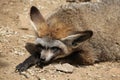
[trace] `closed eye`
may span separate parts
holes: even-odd
[[[61,48],[57,47],[51,47],[53,48],[49,48],[51,49],[53,53],[57,53],[61,52]]]

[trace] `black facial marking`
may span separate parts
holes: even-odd
[[[36,47],[40,52],[42,50],[46,48],[40,44],[37,44]]]

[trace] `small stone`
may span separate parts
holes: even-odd
[[[45,79],[39,79],[42,80],[47,80]]]
[[[117,76],[113,74],[112,77],[116,77]]]
[[[33,70],[29,69],[27,70],[29,74],[33,76],[35,73]]]
[[[67,63],[63,64],[59,64],[55,65],[56,70],[59,71],[67,73],[72,73],[74,69],[75,68],[71,65]]]
[[[24,78],[30,78],[30,75],[29,74],[25,72],[22,72],[19,74],[24,76]]]

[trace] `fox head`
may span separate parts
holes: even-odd
[[[90,38],[93,34],[94,33],[90,30],[83,31],[79,31],[75,32],[74,31],[74,29],[70,27],[66,27],[68,26],[64,25],[64,23],[60,23],[56,21],[56,23],[51,23],[52,25],[49,24],[43,17],[40,12],[36,7],[32,6],[30,11],[30,15],[31,21],[32,23],[37,37],[35,43],[35,50],[37,50],[37,54],[41,55],[39,57],[41,61],[41,62],[46,63],[52,60],[59,59],[57,58],[62,58],[71,54],[76,49],[82,45],[82,41],[83,42]],[[73,35],[73,31],[74,33]]]

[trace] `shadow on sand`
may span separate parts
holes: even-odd
[[[5,57],[0,54],[0,68],[5,68],[3,67],[9,66],[7,65],[9,64],[1,59]]]

